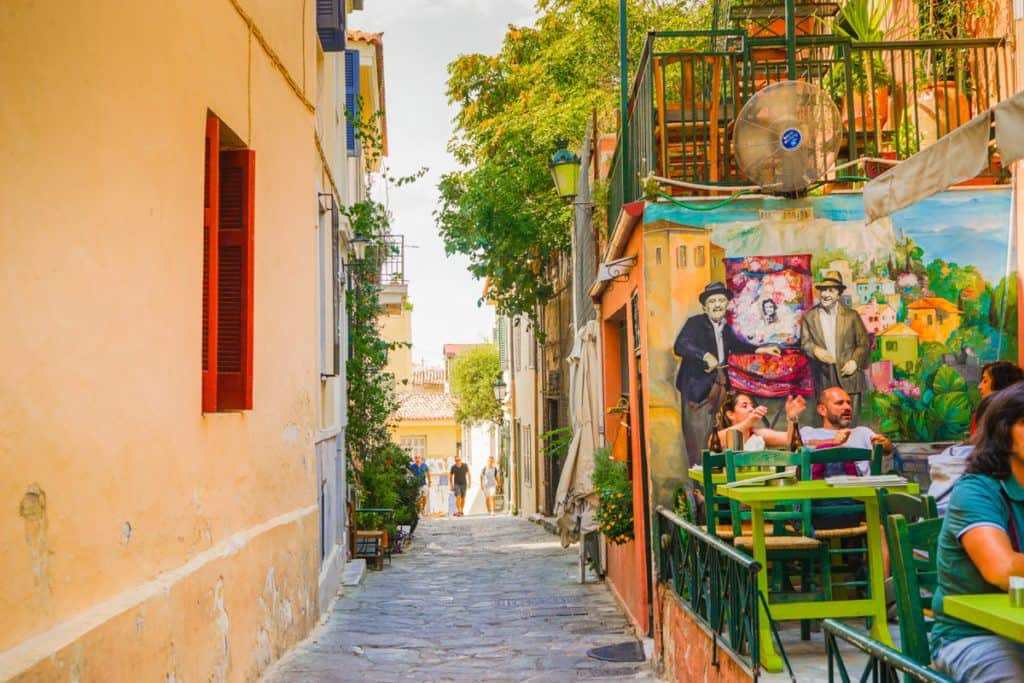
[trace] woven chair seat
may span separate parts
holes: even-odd
[[[815,530],[814,538],[825,540],[840,538],[847,538],[866,535],[867,531],[866,523],[862,523],[857,526],[833,529],[829,529]]]
[[[821,542],[815,539],[803,536],[765,536],[765,546],[768,551],[777,550],[811,550],[821,547]],[[734,545],[746,550],[753,548],[753,536],[741,536],[734,539]]]
[[[719,538],[729,540],[735,538],[732,524],[720,524],[716,526],[715,535]],[[742,524],[741,535],[746,536],[751,535],[751,525],[748,521]],[[775,531],[774,524],[770,523],[765,523],[764,527],[766,536],[772,535]],[[792,528],[786,524],[785,528],[792,532]]]

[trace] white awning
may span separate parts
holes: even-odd
[[[986,111],[941,138],[932,145],[890,169],[865,185],[863,193],[866,219],[870,222],[893,213],[925,198],[940,192],[957,183],[975,178],[987,165],[989,137],[993,113],[996,121],[996,136],[1002,163],[1008,164],[1024,157],[1024,91]]]

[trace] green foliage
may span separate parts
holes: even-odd
[[[538,19],[534,26],[510,26],[496,55],[466,54],[449,64],[448,97],[456,109],[456,133],[448,147],[463,168],[444,175],[439,185],[441,202],[435,216],[448,253],[467,254],[472,275],[491,278],[488,295],[501,315],[535,317],[537,304],[550,298],[554,291],[543,267],[570,248],[571,210],[556,195],[547,163],[558,139],[567,139],[575,149],[595,111],[602,130],[613,130],[618,91],[618,0],[538,0]],[[706,26],[711,4],[703,0],[628,0],[630,61],[636,64],[647,28],[680,29]]]
[[[592,481],[599,498],[599,507],[596,514],[600,530],[611,543],[622,544],[631,541],[634,536],[632,484],[626,470],[626,463],[612,460],[610,447],[601,447],[594,452],[595,466]]]
[[[562,427],[541,434],[544,454],[548,457],[553,458],[564,458],[568,454],[568,450],[573,438],[573,429],[570,427]]]
[[[908,157],[917,153],[920,148],[920,139],[918,130],[909,113],[905,113],[896,131],[896,150],[902,158]]]
[[[494,396],[493,384],[500,371],[499,353],[496,344],[487,344],[474,347],[461,353],[455,358],[452,371],[451,386],[452,393],[459,401],[456,417],[461,422],[500,421],[501,408]]]
[[[390,232],[391,214],[387,206],[372,198],[372,183],[376,178],[366,172],[367,199],[342,209],[354,232],[365,237],[369,242],[365,258],[360,262],[350,261],[348,265],[353,287],[348,290],[345,303],[348,316],[350,357],[346,364],[348,399],[348,423],[346,429],[346,454],[350,479],[361,491],[361,507],[395,508],[395,524],[411,523],[416,519],[415,484],[410,485],[405,471],[409,461],[407,453],[391,441],[389,421],[397,406],[394,390],[395,378],[386,369],[389,352],[400,346],[381,337],[377,319],[384,311],[379,299],[380,289],[379,277],[382,261],[388,254],[386,238]],[[350,118],[363,145],[366,168],[371,168],[378,159],[382,146],[375,120],[369,123]],[[378,177],[387,185],[400,186],[412,181],[424,172],[401,178],[390,176],[385,168]]]
[[[972,390],[955,370],[945,365],[938,365],[931,377],[927,374],[936,357],[941,361],[942,345],[933,343],[926,350],[926,357],[922,363],[921,385],[905,380],[897,380],[892,386],[871,394],[872,411],[879,418],[879,430],[896,439],[914,441],[950,440],[961,438],[970,427],[970,418],[978,399],[976,390]]]
[[[859,96],[869,92],[865,99],[870,103],[872,97],[869,91],[869,84],[873,90],[891,85],[891,77],[880,55],[874,54],[870,60],[871,70],[870,76],[867,68],[868,62],[860,52],[851,56],[850,79],[854,94],[859,102]],[[839,103],[847,96],[847,79],[845,63],[841,60],[834,62],[822,81],[822,86],[835,102]]]

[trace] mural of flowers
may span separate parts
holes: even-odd
[[[726,259],[728,285],[734,295],[729,311],[729,324],[740,336],[755,345],[771,344],[794,348],[799,342],[800,319],[803,311],[811,305],[811,288],[810,255],[790,255],[786,256],[764,256],[733,258]]]

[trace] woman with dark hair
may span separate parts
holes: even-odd
[[[1024,646],[946,615],[942,609],[945,596],[1007,591],[1010,576],[1024,576],[1024,555],[1020,552],[1024,539],[1020,533],[1024,528],[1024,383],[1016,383],[994,395],[983,416],[966,472],[954,488],[938,541],[937,563],[939,576],[932,604],[936,621],[930,635],[934,666],[959,681],[984,682],[1024,680]]]
[[[749,395],[742,393],[729,393],[723,401],[717,414],[718,438],[720,443],[724,445],[730,443],[728,439],[730,431],[739,432],[741,441],[744,445],[744,450],[760,450],[766,447],[787,447],[791,442],[798,418],[806,406],[806,402],[801,396],[791,396],[787,398],[785,410],[788,418],[788,427],[786,432],[766,428],[763,421],[768,412],[766,406],[756,406]]]
[[[1009,361],[1001,360],[988,363],[983,366],[978,388],[980,396],[983,400],[993,392],[1001,390],[1024,379],[1024,373],[1019,366]],[[970,435],[974,435],[981,417],[977,411],[972,415]]]

